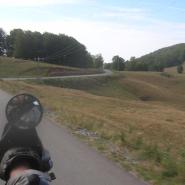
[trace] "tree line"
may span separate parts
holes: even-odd
[[[123,70],[132,71],[154,71],[163,72],[166,67],[179,66],[178,69],[179,67],[178,71],[181,71],[182,67],[182,65],[185,61],[185,44],[179,44],[169,47],[163,48],[154,52],[143,56],[139,58],[131,57],[130,60],[125,61],[122,57],[118,56],[113,57],[112,62],[110,63],[105,64],[105,68],[110,69],[121,71]]]
[[[41,60],[45,62],[59,65],[63,65],[75,67],[90,68],[103,68],[103,64],[106,69],[111,69],[121,71],[125,70],[130,71],[163,71],[165,67],[178,66],[182,66],[182,64],[185,60],[185,44],[180,44],[158,50],[152,53],[143,56],[139,58],[131,57],[130,60],[125,60],[121,57],[117,55],[112,58],[112,62],[104,64],[104,60],[101,54],[96,55],[92,55],[87,51],[86,47],[74,38],[63,34],[55,34],[46,32],[44,33],[28,31],[25,31],[21,29],[14,29],[8,34],[5,33],[1,27],[0,29],[0,55],[8,54],[6,56],[30,60]]]
[[[169,67],[182,65],[184,63],[185,59],[185,44],[177,44],[179,45],[174,45],[169,47],[163,48],[147,55],[141,57],[137,59],[133,60],[129,63],[128,70],[130,69],[133,70],[133,69],[137,71],[159,71],[159,72],[164,70],[164,68]]]
[[[112,58],[112,62],[110,63],[105,63],[104,66],[105,69],[113,70],[120,71],[124,71],[126,68],[126,62],[123,58],[118,55],[117,55]]]
[[[70,66],[74,67],[91,68],[102,68],[103,66],[104,60],[101,54],[96,55],[94,56],[89,53],[84,45],[79,42],[74,38],[63,34],[55,34],[46,32],[44,33],[28,31],[25,31],[21,29],[14,29],[8,34],[5,33],[1,27],[0,30],[0,55],[4,55],[6,53],[7,57],[12,57],[19,58],[27,60],[41,60],[45,62],[53,64]]]

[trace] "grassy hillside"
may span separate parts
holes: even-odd
[[[163,69],[167,67],[176,66],[184,62],[185,60],[185,43],[181,43],[183,44],[179,44],[164,48],[160,49],[156,51],[143,56],[132,61],[127,62],[127,69],[133,71],[163,71]]]
[[[21,92],[28,92],[39,96],[42,102],[48,110],[55,112],[58,121],[62,124],[66,125],[76,131],[80,128],[84,128],[91,133],[94,133],[95,137],[91,136],[85,137],[89,142],[92,145],[109,157],[118,162],[132,171],[136,172],[147,180],[157,185],[181,185],[185,183],[185,113],[185,75],[164,75],[164,73],[144,73],[140,72],[136,73],[126,72],[117,74],[111,77],[88,78],[82,79],[58,80],[52,81],[48,80],[44,81],[27,83],[25,82],[0,82],[0,87],[14,93]]]
[[[102,72],[95,69],[84,69],[68,67],[64,66],[52,65],[53,64],[40,63],[32,61],[17,59],[10,58],[6,57],[0,57],[0,77],[33,77],[52,76],[64,76],[69,75],[88,74]]]

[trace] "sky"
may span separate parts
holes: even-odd
[[[106,62],[110,62],[114,55],[119,55],[127,60],[132,56],[138,57],[151,52],[157,49],[179,43],[185,43],[185,0],[28,0],[0,0],[0,25],[7,33],[14,28],[21,28],[25,30],[39,31],[42,32],[62,33],[74,37],[86,46],[88,51],[92,54],[102,54]]]

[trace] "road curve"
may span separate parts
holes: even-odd
[[[55,123],[52,123],[48,118],[44,117],[44,118],[38,129],[39,134],[46,148],[49,149],[52,158],[54,162],[54,166],[53,171],[55,172],[57,179],[51,183],[54,185],[146,185],[146,183],[127,172],[123,170],[94,150],[90,148],[85,144],[83,143],[70,133],[70,131],[63,127],[59,126]],[[11,97],[11,96],[4,92],[0,90],[0,132],[2,132],[4,124],[6,121],[4,112],[6,104]],[[0,185],[4,184],[1,180]]]
[[[77,75],[65,76],[61,76],[45,77],[20,77],[16,78],[18,77],[8,78],[0,78],[0,80],[9,81],[15,81],[30,80],[39,80],[54,79],[64,79],[73,78],[88,77],[94,77],[107,76],[112,75],[112,71],[108,70],[104,70],[104,73],[93,74],[83,75]]]

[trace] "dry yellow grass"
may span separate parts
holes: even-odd
[[[85,86],[80,90],[55,87],[44,85],[28,84],[24,82],[0,82],[0,87],[6,90],[10,90],[14,93],[23,92],[29,92],[39,97],[47,109],[56,113],[57,118],[61,123],[66,125],[75,130],[80,127],[97,132],[101,139],[92,141],[105,153],[121,163],[136,171],[154,184],[167,185],[165,184],[176,185],[182,185],[185,181],[185,170],[184,166],[185,160],[185,116],[184,112],[185,108],[185,76],[174,76],[169,78],[161,75],[160,73],[131,73],[127,72],[113,79],[108,79],[107,83],[101,84],[94,89],[85,89]],[[110,89],[114,87],[119,88],[119,93]],[[88,84],[90,79],[86,79]],[[125,154],[125,149],[129,152]]]
[[[177,67],[176,66],[174,67],[170,67],[165,69],[165,72],[172,73],[177,73]],[[185,70],[185,63],[183,66]],[[185,71],[182,72],[185,73]]]

